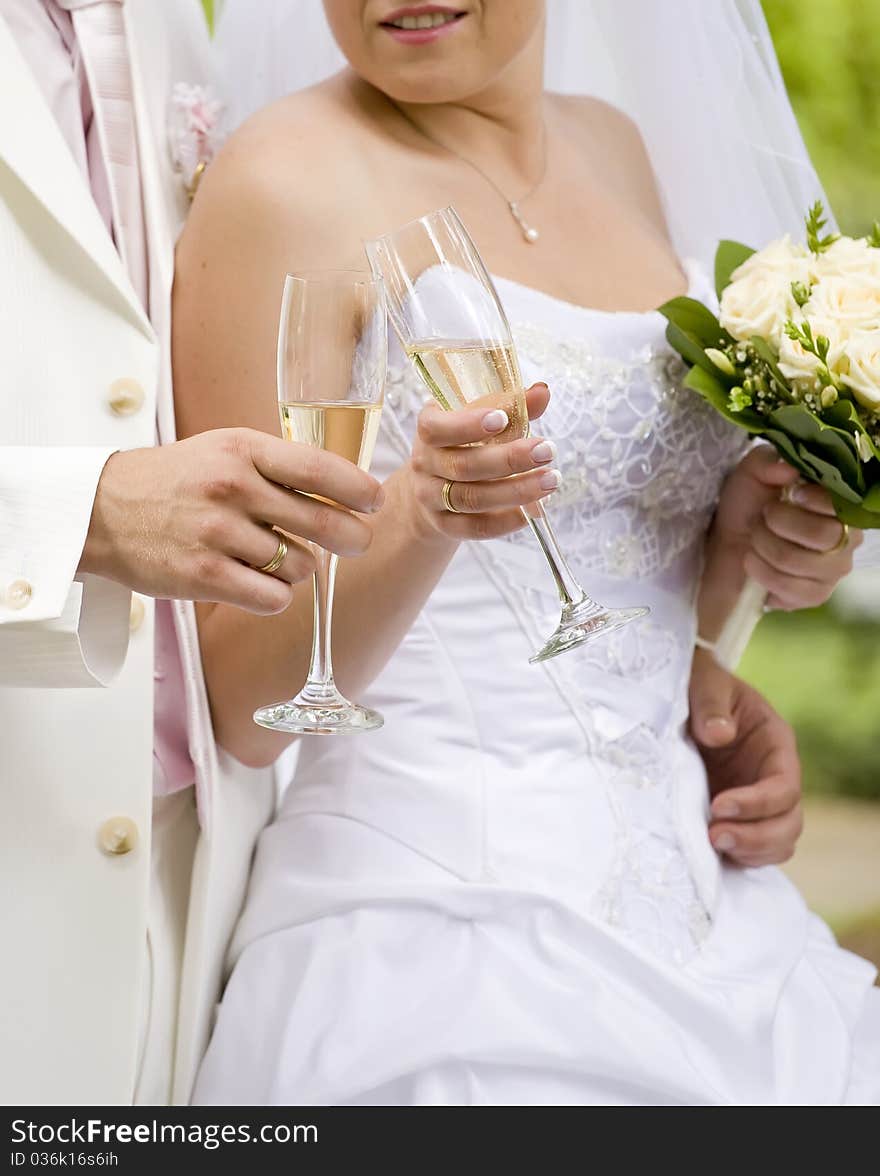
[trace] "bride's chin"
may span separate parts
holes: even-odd
[[[488,86],[491,79],[471,79],[454,69],[434,70],[413,67],[404,71],[378,74],[362,78],[395,103],[434,105],[461,103]]]

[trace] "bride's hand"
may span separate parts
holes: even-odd
[[[712,800],[709,836],[715,849],[737,864],[753,867],[784,862],[792,856],[802,829],[801,776],[795,737],[792,729],[757,691],[718,665],[710,654],[698,649],[694,656],[690,686],[690,731],[705,763]]]
[[[554,445],[535,435],[508,442],[497,440],[489,444],[473,444],[492,441],[508,427],[508,415],[499,410],[468,409],[446,412],[431,402],[422,411],[409,467],[413,486],[413,498],[421,529],[457,540],[484,539],[500,536],[521,528],[525,521],[519,508],[541,500],[558,489],[562,478],[552,466],[556,453]],[[542,415],[550,399],[546,385],[538,384],[527,390],[526,399],[530,421]],[[449,482],[448,496],[452,511],[444,501],[444,485]]]
[[[741,548],[744,571],[767,590],[769,606],[786,610],[816,607],[827,601],[837,584],[852,570],[854,549],[864,541],[862,531],[852,528],[847,533],[836,516],[829,494],[821,486],[802,484],[796,471],[779,457],[773,448],[765,444],[752,449],[728,478],[723,489],[713,526],[714,538]]]

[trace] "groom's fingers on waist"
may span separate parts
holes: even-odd
[[[767,777],[751,785],[727,790],[715,796],[712,802],[711,811],[713,821],[728,820],[751,822],[763,820],[789,811],[797,805],[800,799],[800,785],[796,770]]]
[[[385,495],[378,481],[352,463],[335,454],[294,442],[290,442],[254,431],[251,442],[251,457],[256,468],[263,477],[280,486],[305,493],[319,495],[349,509],[369,514],[380,509]]]
[[[779,863],[789,860],[793,853],[803,826],[802,809],[800,805],[786,813],[749,824],[727,822],[710,828],[710,838],[715,848],[740,865],[754,867]]]

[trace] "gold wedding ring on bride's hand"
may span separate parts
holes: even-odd
[[[850,529],[848,524],[841,522],[842,530],[840,538],[836,544],[831,548],[827,550],[826,554],[836,554],[844,550],[849,544]]]
[[[462,513],[452,504],[450,495],[455,482],[451,480],[446,480],[443,485],[442,490],[442,499],[445,510],[455,514]]]
[[[268,574],[273,574],[280,569],[288,553],[289,548],[286,540],[283,536],[273,529],[273,535],[277,536],[278,540],[278,546],[272,558],[265,564],[258,567],[251,565],[257,572]]]

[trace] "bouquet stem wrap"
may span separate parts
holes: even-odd
[[[742,657],[758,623],[763,618],[767,594],[765,588],[749,576],[730,614],[715,645],[714,654],[717,662],[726,669],[734,672]]]

